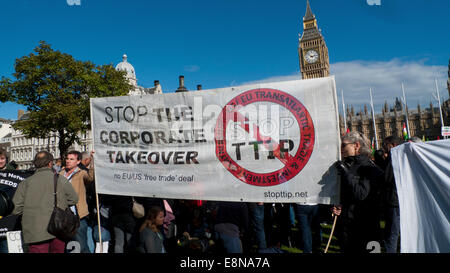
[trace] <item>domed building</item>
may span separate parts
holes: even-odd
[[[137,81],[135,72],[134,68],[127,60],[127,56],[125,53],[122,58],[122,62],[118,63],[115,68],[116,70],[121,71],[125,71],[126,73],[126,77],[129,82],[133,87],[137,88]]]
[[[137,84],[137,80],[135,70],[133,66],[127,61],[127,56],[125,53],[122,58],[122,62],[118,63],[115,68],[116,70],[120,71],[124,71],[126,72],[126,76],[125,76],[132,88],[129,92],[129,95],[133,95],[154,94],[161,94],[162,90],[161,86],[157,80],[155,81],[155,85],[154,87],[146,88],[142,87]]]

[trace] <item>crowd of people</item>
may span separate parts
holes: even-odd
[[[304,253],[323,252],[322,222],[331,223],[334,216],[338,218],[335,234],[341,253],[360,253],[368,251],[367,244],[372,241],[379,242],[386,253],[397,253],[400,230],[399,206],[389,150],[403,142],[399,137],[391,136],[384,139],[382,150],[372,151],[367,137],[358,132],[350,132],[341,137],[342,160],[335,163],[341,180],[340,187],[341,203],[332,205],[285,203],[257,203],[169,199],[96,194],[94,179],[95,166],[92,153],[70,151],[63,162],[54,159],[52,154],[45,151],[38,152],[34,158],[35,173],[20,183],[12,199],[14,206],[12,214],[21,216],[20,228],[25,252],[34,253],[48,252],[55,253],[72,252],[67,245],[73,241],[78,243],[76,252],[87,253],[103,252],[117,253],[282,253],[281,245],[300,248]],[[54,175],[58,175],[57,186],[57,206],[63,208],[69,207],[80,218],[80,226],[71,241],[63,241],[47,232],[47,227],[53,207]],[[15,170],[7,161],[6,152],[0,149],[0,170]],[[145,214],[135,215],[135,205],[142,204]],[[381,220],[385,222],[384,229],[380,227]],[[0,251],[7,252],[4,247]]]

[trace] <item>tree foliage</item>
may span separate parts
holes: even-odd
[[[71,55],[53,50],[50,45],[43,41],[34,49],[35,53],[31,53],[16,60],[15,65],[14,81],[4,77],[0,80],[0,101],[9,101],[24,105],[29,113],[26,119],[20,119],[12,126],[16,129],[21,130],[27,137],[46,138],[56,132],[59,139],[59,148],[61,155],[65,155],[69,147],[80,140],[77,134],[86,132],[90,127],[90,98],[127,95],[130,86],[125,78],[125,72],[115,70],[112,65],[96,65],[91,62],[75,60]]]

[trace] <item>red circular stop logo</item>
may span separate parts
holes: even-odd
[[[279,90],[266,88],[250,90],[240,94],[228,102],[222,110],[217,120],[215,128],[215,133],[216,155],[226,169],[237,178],[245,183],[257,186],[274,186],[288,181],[300,173],[310,158],[314,147],[314,126],[310,114],[301,102],[291,95]],[[265,136],[260,133],[258,124],[249,124],[249,120],[238,111],[241,108],[253,103],[260,103],[262,102],[275,103],[289,110],[294,117],[299,129],[298,134],[300,137],[300,141],[294,155],[283,149],[283,143],[279,143],[269,136]],[[280,161],[284,167],[277,170],[264,173],[259,173],[246,169],[241,166],[228,154],[227,147],[226,131],[228,123],[232,121],[237,123],[248,133],[250,133],[250,126],[252,126],[255,139],[267,147],[269,144],[274,157]]]

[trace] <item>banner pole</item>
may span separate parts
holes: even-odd
[[[99,238],[100,249],[100,253],[103,253],[103,246],[102,242],[101,227],[100,218],[99,201],[98,194],[96,191],[96,199],[97,215],[98,226]],[[95,253],[95,250],[94,251]]]
[[[326,248],[324,252],[325,253],[327,253],[329,246],[331,242],[335,227],[337,218],[337,215],[334,215],[334,219],[331,232],[329,238]]]

